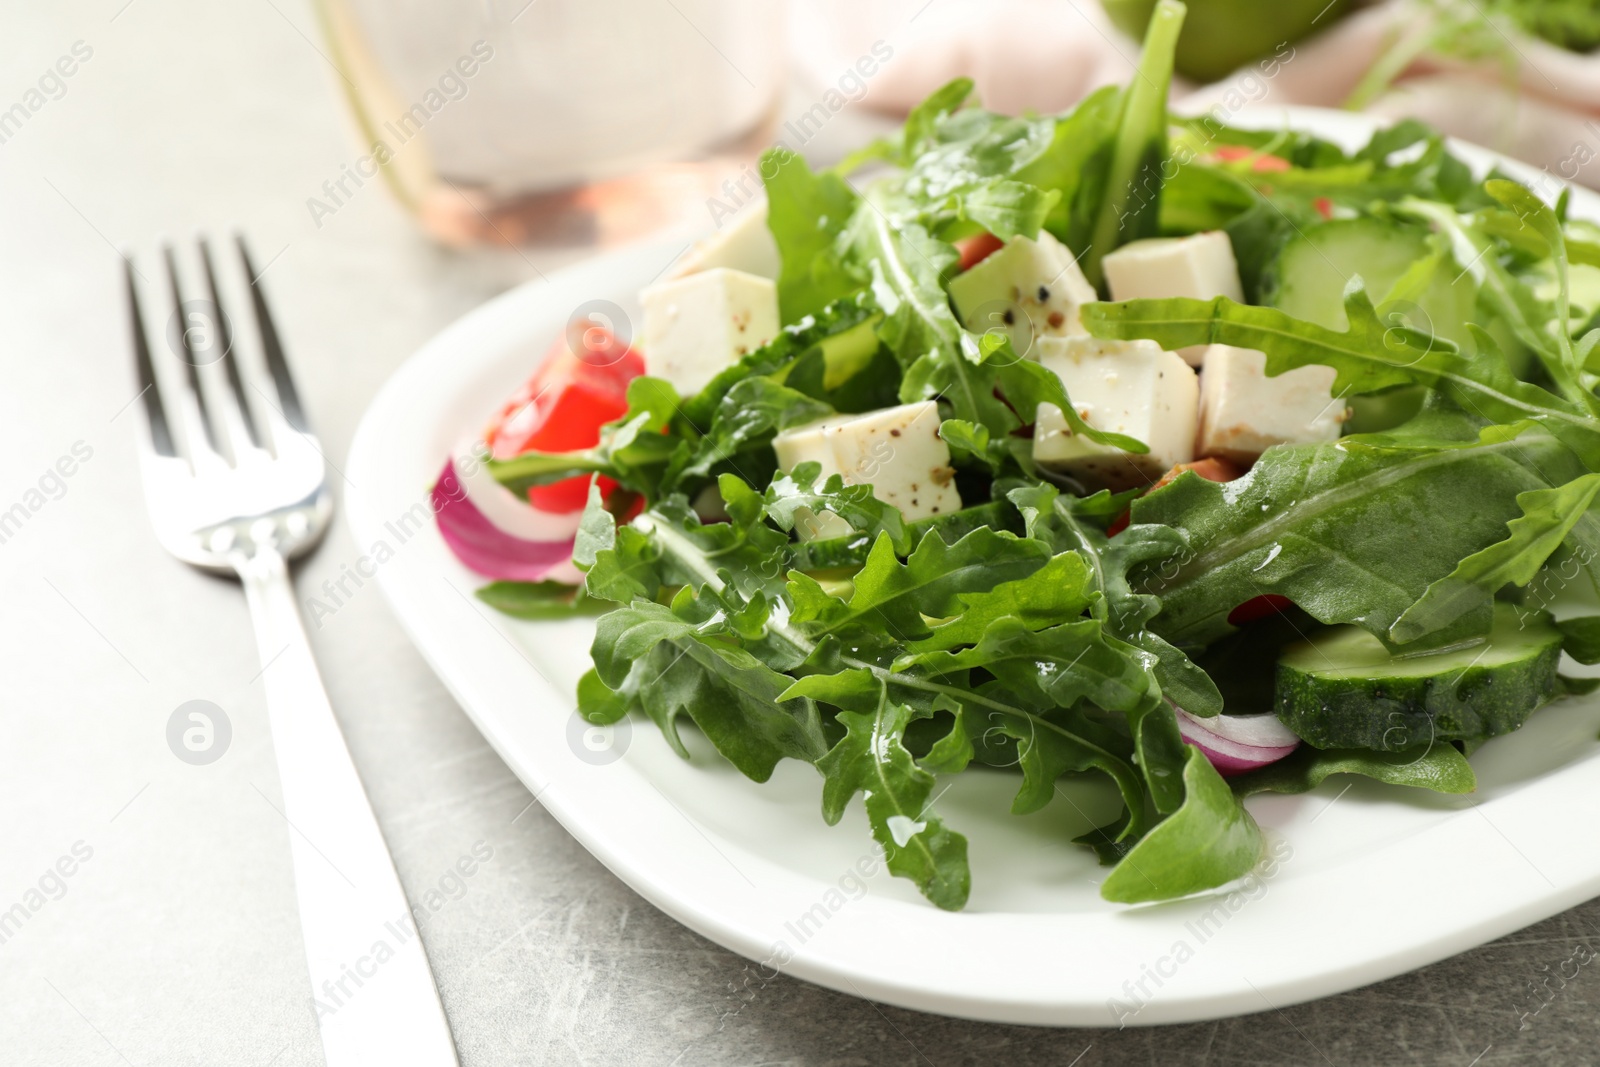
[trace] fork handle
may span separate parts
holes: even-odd
[[[458,1065],[455,1048],[413,916],[328,700],[301,619],[286,561],[276,548],[266,544],[234,560],[249,603],[262,664],[267,705],[289,831],[301,925],[322,1043],[328,1067],[376,1064]]]

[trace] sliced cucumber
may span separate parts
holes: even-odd
[[[1477,293],[1475,281],[1446,256],[1429,276],[1424,262],[1436,253],[1425,230],[1388,220],[1358,218],[1332,220],[1305,230],[1284,244],[1276,261],[1275,284],[1268,302],[1292,315],[1338,331],[1349,328],[1342,298],[1348,279],[1360,274],[1369,296],[1386,322],[1401,323],[1458,343],[1467,336],[1466,322],[1473,320]],[[1392,428],[1415,414],[1422,401],[1422,387],[1410,386],[1375,397],[1351,398],[1352,418],[1345,432],[1370,432]]]
[[[1276,283],[1269,302],[1290,314],[1339,331],[1349,327],[1343,305],[1343,292],[1350,277],[1360,274],[1371,299],[1382,311],[1398,281],[1435,253],[1426,229],[1376,218],[1334,219],[1306,229],[1284,244],[1276,261]],[[1472,319],[1477,294],[1476,283],[1447,257],[1429,277],[1412,279],[1392,295],[1410,326],[1458,342],[1466,336],[1465,323]]]
[[[1534,710],[1561,693],[1557,672],[1562,636],[1544,612],[1520,612],[1516,605],[1496,604],[1494,622],[1487,642],[1466,648],[1411,656],[1391,654],[1374,636],[1355,626],[1336,626],[1286,650],[1277,664],[1275,710],[1282,721],[1301,738],[1317,748],[1357,748],[1394,752],[1432,742],[1480,740],[1517,730]]]
[[[947,514],[914,521],[907,525],[914,546],[931,530],[936,531],[946,544],[951,544],[980,527],[991,527],[1021,533],[1020,517],[1013,506],[1003,501],[993,501]],[[871,539],[858,535],[798,543],[794,545],[791,566],[797,569],[810,572],[840,568],[856,568],[864,563],[872,546]]]

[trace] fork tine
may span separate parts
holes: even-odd
[[[134,277],[135,271],[131,260],[124,257],[126,284],[137,378],[153,449],[158,456],[176,457],[178,453],[174,445],[153,366],[146,330]]]
[[[235,440],[236,445],[247,444],[259,447],[262,441],[242,380],[237,353],[234,349],[230,322],[221,304],[208,240],[201,238],[198,243],[208,297],[213,309],[218,341],[222,347],[219,359],[230,387],[235,408],[246,440]],[[233,411],[223,412],[223,421],[230,424],[230,431],[241,428],[232,424]]]
[[[235,234],[235,242],[248,278],[254,314],[261,341],[264,358],[278,395],[282,415],[291,428],[307,435],[311,431],[286,361],[284,351],[244,238],[241,234]]]
[[[191,450],[197,460],[206,451],[216,455],[217,440],[204,400],[204,395],[189,334],[189,315],[185,309],[176,269],[173,248],[168,244],[162,247],[174,316],[177,320],[179,344],[182,350],[178,354],[185,367],[185,374],[188,384],[187,396],[182,404],[192,412],[192,426],[198,426],[199,438],[191,443]]]

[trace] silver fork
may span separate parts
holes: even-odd
[[[257,384],[232,351],[235,337],[221,303],[209,245],[198,246],[205,296],[184,302],[171,246],[162,250],[173,313],[165,335],[182,365],[182,383],[169,386],[165,404],[146,332],[131,261],[125,262],[135,361],[147,431],[141,458],[149,513],[160,542],[179,559],[206,571],[236,573],[243,585],[254,623],[290,839],[298,903],[315,1008],[328,1067],[374,1064],[455,1065],[459,1061],[410,908],[330,706],[301,621],[287,562],[312,550],[326,531],[332,511],[324,458],[308,424],[243,239],[236,239],[269,382]]]

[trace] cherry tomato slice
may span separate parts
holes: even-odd
[[[599,443],[601,427],[627,413],[626,390],[629,382],[643,373],[643,359],[608,330],[591,320],[576,320],[564,336],[556,340],[540,369],[510,398],[489,427],[486,435],[492,456],[503,460],[529,451],[566,452],[592,447]],[[558,513],[577,511],[586,505],[589,478],[578,477],[528,490],[529,503],[542,510]],[[602,477],[599,484],[603,493],[611,492],[616,484]]]
[[[1005,244],[999,238],[988,232],[984,232],[955,241],[955,245],[960,255],[959,267],[961,271],[966,271],[981,262]]]

